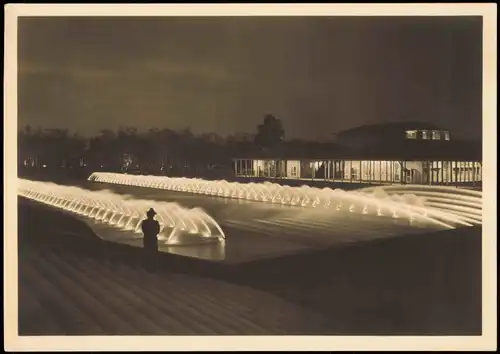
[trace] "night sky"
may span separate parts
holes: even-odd
[[[94,134],[104,128],[116,129],[120,126],[135,126],[142,131],[153,127],[177,129],[189,127],[195,132],[216,132],[222,135],[237,132],[253,133],[267,112],[283,120],[287,138],[326,139],[337,131],[359,125],[390,121],[426,121],[451,129],[456,137],[481,138],[482,23],[480,17],[231,17],[95,18],[19,18],[19,124],[47,128],[66,128],[84,135]]]

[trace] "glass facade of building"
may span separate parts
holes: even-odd
[[[253,177],[299,179],[319,180],[336,182],[357,183],[375,183],[385,184],[390,183],[427,184],[449,184],[472,183],[482,181],[482,163],[475,161],[398,161],[376,160],[280,160],[269,159],[234,159],[234,171],[236,177]]]

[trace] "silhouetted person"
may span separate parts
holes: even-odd
[[[158,221],[153,218],[157,214],[152,207],[146,212],[147,218],[141,224],[142,231],[144,236],[143,240],[144,250],[145,263],[146,267],[150,270],[154,270],[156,264],[156,260],[158,249],[158,241],[157,236],[160,231],[160,226]]]

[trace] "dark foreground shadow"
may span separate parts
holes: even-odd
[[[208,262],[169,254],[160,254],[157,271],[191,274],[200,277],[210,277],[263,290],[320,312],[328,318],[329,322],[325,331],[317,334],[372,335],[481,335],[481,228],[465,228],[424,235],[408,236],[362,243],[347,247],[337,248],[237,265]],[[110,243],[98,239],[84,223],[50,209],[19,199],[19,263],[23,266],[23,251],[28,250],[63,252],[79,257],[87,257],[142,267],[141,249],[121,244]]]

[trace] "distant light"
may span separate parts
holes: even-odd
[[[406,138],[409,139],[417,139],[417,130],[407,130],[406,133]]]
[[[41,167],[46,168],[48,166],[45,164]]]

